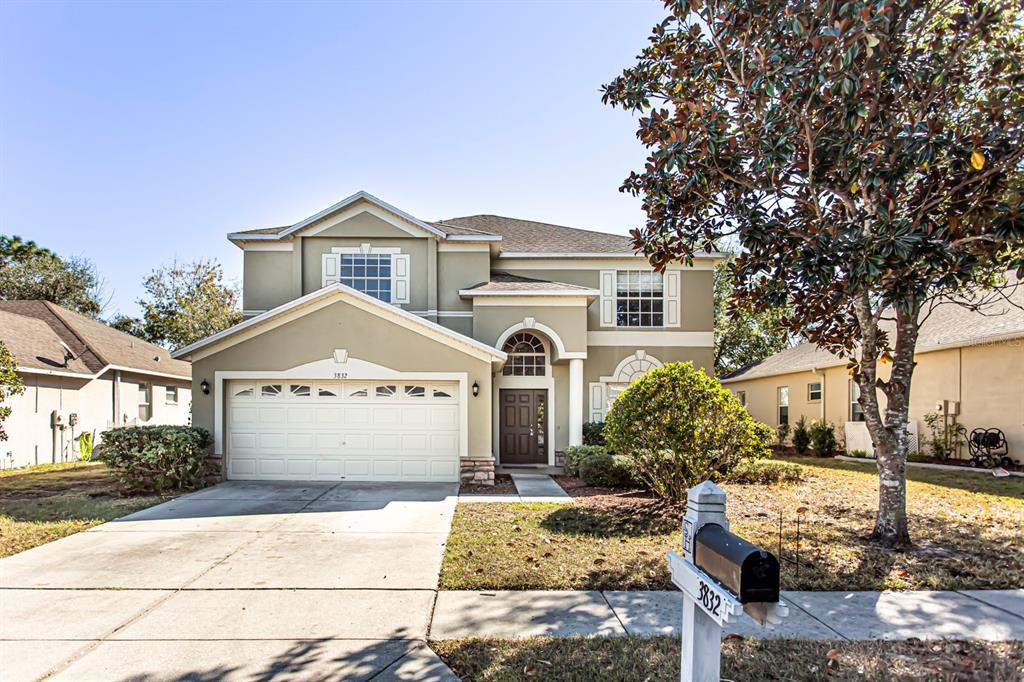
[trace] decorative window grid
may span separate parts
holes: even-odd
[[[616,327],[664,327],[664,281],[661,273],[636,270],[619,271],[616,274]]]
[[[521,332],[512,335],[503,346],[503,351],[508,354],[508,358],[503,368],[503,376],[545,376],[546,356],[545,348],[541,340],[532,334]]]

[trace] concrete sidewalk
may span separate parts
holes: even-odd
[[[1013,590],[926,592],[783,592],[783,601],[790,606],[790,616],[781,624],[765,630],[745,615],[741,620],[725,626],[723,634],[738,634],[745,637],[826,640],[909,639],[1024,640],[1024,604],[1024,589]],[[482,592],[440,591],[436,602],[429,638],[564,636],[581,635],[678,635],[681,622],[681,592],[513,591]]]

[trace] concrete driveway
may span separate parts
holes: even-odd
[[[0,680],[36,679],[50,672],[55,679],[79,680],[280,679],[444,679],[445,668],[423,643],[436,593],[439,570],[456,501],[457,484],[343,483],[226,483],[185,496],[79,534],[0,560]]]

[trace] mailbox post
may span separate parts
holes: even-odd
[[[713,483],[707,480],[689,490],[686,516],[683,521],[682,544],[683,554],[668,552],[668,559],[673,581],[683,592],[681,682],[719,682],[722,628],[725,623],[733,622],[745,612],[762,625],[779,622],[788,614],[788,607],[779,600],[779,563],[775,556],[731,533],[726,516],[726,493]]]

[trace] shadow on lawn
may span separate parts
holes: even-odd
[[[578,504],[560,508],[546,516],[539,524],[542,528],[555,533],[588,536],[598,538],[643,537],[669,534],[678,531],[681,526],[681,518],[673,513],[666,513],[653,505],[636,505],[602,506]]]

